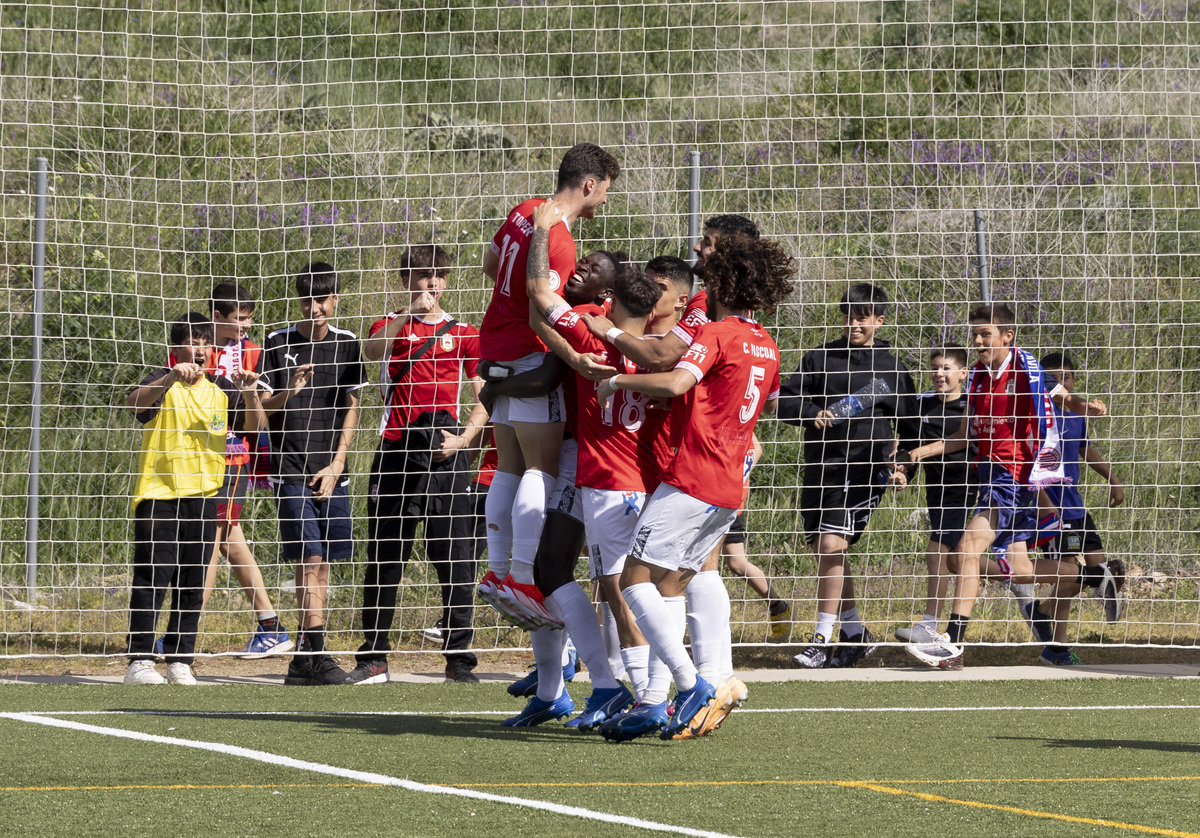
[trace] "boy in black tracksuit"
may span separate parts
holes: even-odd
[[[920,424],[912,379],[904,365],[889,351],[887,342],[875,338],[875,330],[884,323],[888,301],[885,292],[869,283],[851,285],[843,297],[844,337],[808,352],[781,391],[778,414],[784,421],[804,427],[804,479],[801,502],[807,544],[812,546],[818,567],[818,609],[816,629],[807,648],[793,659],[797,665],[808,668],[850,666],[873,652],[874,637],[862,626],[856,606],[852,578],[846,568],[846,550],[860,538],[887,485],[903,486],[906,478],[889,467],[898,434],[901,452],[919,444]],[[860,398],[860,413],[838,419],[837,403],[875,384],[875,395]],[[856,644],[831,649],[828,644],[839,616],[842,624],[839,642]]]

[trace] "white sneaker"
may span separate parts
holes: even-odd
[[[910,628],[897,628],[894,633],[897,639],[907,643],[918,644],[934,644],[944,641],[948,641],[948,635],[938,633],[923,623],[918,623]]]
[[[905,652],[922,663],[941,670],[959,670],[963,668],[964,647],[950,644],[948,636],[943,635],[941,639],[931,644],[911,644],[904,647]]]
[[[193,686],[197,685],[197,681],[193,674],[190,666],[184,663],[177,662],[173,663],[169,663],[167,667],[167,683],[188,686]]]
[[[151,684],[166,684],[166,679],[156,672],[153,660],[136,660],[129,663],[122,682],[128,685]]]

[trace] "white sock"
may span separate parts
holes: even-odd
[[[541,628],[531,633],[531,640],[538,676],[537,698],[549,702],[558,698],[564,688],[564,682],[562,674],[562,656],[566,634],[562,629]]]
[[[926,612],[919,624],[924,626],[936,635],[939,621],[937,615],[932,615]]]
[[[549,598],[557,607],[578,654],[588,669],[594,689],[610,689],[619,686],[612,673],[596,613],[590,598],[577,582],[572,581],[554,591]]]
[[[639,628],[649,643],[652,652],[662,659],[671,673],[677,687],[681,690],[688,690],[695,686],[697,671],[684,646],[683,637],[686,626],[686,602],[684,597],[664,598],[653,583],[639,583],[624,589],[622,593],[627,603],[634,614]]]
[[[671,671],[658,655],[650,652],[648,656],[647,682],[644,694],[638,697],[639,701],[646,704],[660,704],[667,701],[672,680]]]
[[[611,608],[607,602],[599,603],[600,611],[600,625],[610,669],[615,679],[620,680],[625,680],[630,678],[626,670],[615,619]]]
[[[488,569],[501,579],[508,575],[511,567],[511,556],[513,544],[513,522],[512,518],[513,504],[520,478],[518,475],[496,471],[485,500],[486,533],[488,546]]]
[[[556,478],[535,469],[528,469],[520,479],[513,502],[511,515],[513,532],[512,539],[512,563],[511,574],[517,583],[534,584],[533,566],[544,523],[547,500]]]
[[[649,683],[648,670],[652,656],[648,645],[622,648],[620,654],[625,671],[632,685],[635,697],[641,702]],[[660,665],[668,679],[667,686],[663,686],[664,700],[666,691],[669,687],[669,674],[664,666]]]
[[[852,607],[841,612],[840,617],[842,625],[842,629],[849,638],[861,636],[864,632],[864,627],[861,623],[856,605]]]
[[[715,685],[732,674],[731,604],[727,590],[718,571],[704,571],[696,574],[686,588],[686,621],[691,640],[692,655],[699,675]],[[729,675],[722,675],[726,660],[729,668]]]
[[[1009,581],[1006,585],[1021,605],[1026,606],[1033,602],[1035,594],[1035,587],[1033,583],[1019,584]]]
[[[821,635],[828,641],[833,640],[833,629],[837,618],[835,614],[831,614],[822,612],[818,612],[815,630],[816,633]]]

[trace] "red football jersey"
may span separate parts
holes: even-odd
[[[700,500],[728,509],[736,509],[741,505],[745,455],[752,442],[753,431],[765,403],[779,397],[779,350],[767,332],[756,322],[732,315],[719,321],[707,323],[696,332],[693,342],[676,367],[692,374],[698,382],[690,392],[694,397],[682,403],[686,423],[677,453],[661,477],[663,481]],[[678,411],[680,399],[673,408]]]
[[[687,346],[691,346],[696,334],[700,327],[709,322],[707,314],[707,298],[706,291],[702,288],[693,295],[680,318],[670,332],[684,341]]]
[[[985,364],[977,364],[971,369],[969,387],[970,431],[978,446],[978,460],[991,459],[1003,465],[1019,483],[1028,483],[1035,461],[1038,418],[1031,393],[1028,372],[1014,363],[1015,351],[1009,353],[999,370],[994,373]],[[1059,385],[1047,374],[1043,374],[1046,392],[1053,392]]]
[[[617,491],[653,491],[658,485],[661,466],[656,454],[658,438],[667,436],[667,411],[647,410],[648,396],[619,389],[609,404],[601,405],[596,396],[597,383],[572,373],[577,394],[578,457],[576,486]],[[646,372],[627,359],[610,343],[593,335],[580,317],[580,309],[588,310],[588,305],[573,309],[564,305],[551,313],[551,322],[577,352],[601,355],[606,363],[624,373]]]
[[[478,375],[479,351],[479,332],[470,324],[457,323],[437,338],[433,346],[421,357],[409,366],[406,359],[420,348],[451,318],[447,313],[433,322],[416,317],[409,317],[397,335],[382,367],[380,384],[385,403],[385,409],[379,432],[390,441],[400,439],[404,428],[422,412],[444,410],[459,418],[461,409],[460,395],[463,383]],[[370,335],[378,334],[397,315],[391,314],[377,321],[370,328]],[[405,365],[410,367],[399,381],[395,379]]]
[[[482,358],[493,361],[512,361],[534,352],[545,351],[545,346],[529,326],[529,300],[527,290],[526,263],[533,230],[531,218],[533,210],[546,201],[540,198],[527,200],[513,209],[493,239],[491,250],[498,258],[497,274],[492,296],[480,328]],[[549,233],[550,288],[556,292],[573,273],[576,259],[575,244],[566,223],[559,223]]]

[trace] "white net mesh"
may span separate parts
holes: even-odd
[[[582,251],[620,248],[642,261],[656,254],[687,255],[687,153],[700,151],[701,214],[744,213],[800,258],[800,281],[791,302],[766,320],[782,350],[785,378],[806,350],[840,334],[836,304],[850,279],[879,283],[895,301],[883,332],[925,390],[930,344],[965,339],[967,304],[979,299],[971,209],[981,207],[988,222],[992,297],[1017,309],[1020,343],[1036,354],[1067,350],[1079,365],[1079,391],[1105,399],[1112,416],[1090,422],[1091,439],[1126,487],[1125,505],[1110,509],[1107,485],[1085,469],[1083,492],[1109,556],[1125,560],[1127,616],[1107,626],[1096,603],[1082,598],[1072,610],[1072,642],[1197,645],[1197,427],[1200,216],[1195,142],[1196,5],[1188,2],[719,2],[700,4],[446,0],[430,3],[248,3],[227,11],[181,0],[168,9],[80,2],[6,4],[0,12],[0,266],[4,270],[0,551],[0,656],[119,654],[125,650],[131,554],[130,498],[139,434],[124,405],[129,389],[165,359],[166,324],[188,309],[203,310],[214,282],[234,278],[258,298],[253,339],[297,319],[290,278],[311,258],[332,262],[346,280],[336,322],[360,335],[395,303],[394,261],[406,243],[433,240],[448,246],[456,262],[444,308],[477,325],[489,294],[478,265],[507,210],[526,197],[548,194],[561,153],[577,141],[596,141],[616,154],[624,170],[604,211],[575,232]],[[815,568],[799,520],[801,460],[797,429],[769,420],[758,429],[765,448],[749,497],[747,552],[794,608],[798,638],[815,614]],[[921,490],[887,496],[852,558],[863,619],[880,638],[922,614],[927,534]],[[49,159],[39,548],[34,601],[26,585],[26,532],[32,389],[34,158]],[[335,565],[328,620],[334,649],[357,646],[366,481],[381,403],[376,389],[365,395],[350,468],[358,544],[355,560]],[[244,530],[284,624],[295,625],[272,498],[255,494],[243,511]],[[222,572],[202,624],[201,653],[241,649],[255,623],[235,580]],[[402,588],[398,649],[435,650],[418,632],[439,618],[440,593],[419,545]],[[1030,640],[1012,598],[988,587],[971,639],[1000,643]],[[732,577],[735,643],[760,644],[767,638],[767,603]],[[519,646],[523,637],[478,608],[476,649]]]

